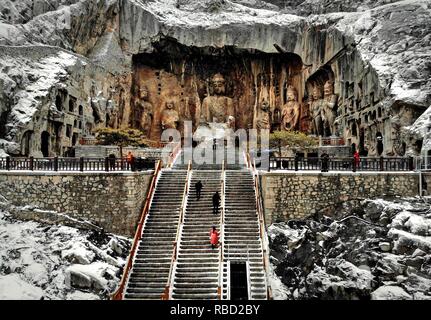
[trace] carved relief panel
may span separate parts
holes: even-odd
[[[134,57],[135,68],[134,79],[135,91],[133,99],[134,111],[129,124],[146,132],[151,139],[158,140],[163,129],[167,127],[177,127],[181,132],[184,120],[192,120],[194,130],[200,124],[213,121],[226,124],[237,129],[242,128],[266,128],[271,129],[274,116],[278,116],[281,124],[283,106],[292,106],[294,114],[291,125],[296,129],[300,129],[301,102],[304,95],[304,83],[301,58],[292,54],[275,54],[251,53],[245,50],[226,48],[210,55],[203,49],[195,49],[203,52],[193,52],[179,45],[175,57],[169,52],[160,52],[156,55],[144,54]],[[168,108],[166,101],[170,101],[173,106]],[[288,117],[287,112],[284,117]]]

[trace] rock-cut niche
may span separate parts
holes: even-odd
[[[152,139],[158,140],[163,129],[172,128],[183,130],[183,120],[192,120],[194,129],[204,121],[226,123],[235,128],[279,129],[283,124],[283,108],[290,100],[297,114],[291,118],[290,129],[301,129],[301,123],[308,115],[308,110],[302,110],[305,88],[303,65],[300,56],[290,53],[265,53],[252,49],[245,50],[232,47],[217,48],[209,47],[201,48],[184,46],[172,40],[163,40],[154,44],[155,52],[139,54],[133,57],[134,71],[131,107],[130,126],[142,130]]]

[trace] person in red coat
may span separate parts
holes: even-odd
[[[212,248],[213,249],[217,247],[219,242],[219,233],[216,228],[217,227],[213,226],[211,231],[210,232],[210,241]]]
[[[354,157],[353,155],[354,159],[355,167],[358,168],[359,168],[360,159],[359,152],[356,150],[354,153]]]

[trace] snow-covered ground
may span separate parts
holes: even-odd
[[[270,242],[272,268],[274,272],[270,277],[275,299],[365,299],[388,300],[431,300],[431,198],[411,198],[386,200],[381,199],[360,201],[346,203],[330,217],[323,216],[318,218],[301,221],[292,220],[286,223],[276,223],[270,226],[268,231]]]
[[[121,238],[111,235],[102,235],[98,233],[80,230],[64,226],[49,226],[34,222],[24,222],[15,220],[6,212],[0,210],[0,300],[9,299],[60,299],[73,300],[82,299],[87,300],[106,299],[109,293],[114,291],[120,279],[130,243],[128,239]]]

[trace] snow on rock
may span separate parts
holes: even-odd
[[[394,251],[401,253],[413,253],[414,250],[418,248],[427,252],[431,252],[431,237],[427,237],[416,235],[406,231],[395,229],[391,229],[388,233],[388,237],[396,240],[394,246]]]
[[[314,298],[323,299],[331,298],[332,299],[355,299],[353,300],[364,298],[371,292],[373,277],[370,271],[361,269],[347,261],[338,259],[328,259],[327,264],[325,269],[321,267],[317,267],[312,270],[306,280],[306,286],[307,290]]]
[[[410,300],[413,298],[409,294],[404,291],[401,287],[395,286],[391,286],[387,285],[389,286],[382,286],[377,289],[371,293],[371,299],[374,300]]]
[[[95,257],[95,253],[87,249],[87,248],[84,244],[80,243],[72,243],[70,248],[62,251],[61,254],[62,259],[65,259],[72,263],[86,264],[90,264],[93,260]]]
[[[429,225],[431,221],[430,208],[430,198],[424,198],[425,202],[418,198],[397,198],[346,202],[331,217],[319,216],[302,221],[292,220],[285,223],[275,223],[268,228],[271,255],[270,260],[275,274],[284,286],[283,294],[277,296],[282,299],[412,299],[431,300],[431,241]],[[281,286],[274,280],[270,281],[277,287]]]
[[[407,126],[403,128],[402,133],[403,135],[408,137],[410,143],[414,143],[414,141],[422,141],[422,154],[427,156],[426,152],[431,149],[431,106],[429,106],[423,114],[418,118],[416,120],[411,126]]]
[[[80,291],[75,291],[71,293],[68,293],[66,296],[66,300],[99,300],[100,298],[100,297],[94,294]]]
[[[71,266],[66,269],[66,285],[70,288],[81,288],[86,289],[105,290],[109,291],[109,284],[107,279],[115,279],[115,276],[117,269],[111,265],[103,262],[96,262],[90,265],[83,265],[75,264]]]
[[[42,289],[25,281],[17,274],[9,274],[7,275],[0,275],[0,300],[39,300],[45,295]]]
[[[270,265],[270,271],[268,275],[268,280],[271,287],[272,292],[274,301],[275,300],[286,300],[291,297],[291,294],[289,290],[283,283],[277,275],[275,274],[273,265]]]
[[[119,282],[128,252],[130,243],[128,239],[95,231],[80,230],[64,226],[52,226],[30,221],[25,222],[14,219],[10,214],[0,210],[0,299],[39,299],[43,297],[47,299],[106,299],[108,294],[114,291]],[[9,290],[8,286],[13,286],[13,290]],[[7,200],[0,199],[0,203]],[[116,252],[111,248],[115,246]]]
[[[10,156],[3,150],[5,149],[0,149],[0,158],[4,158]]]

